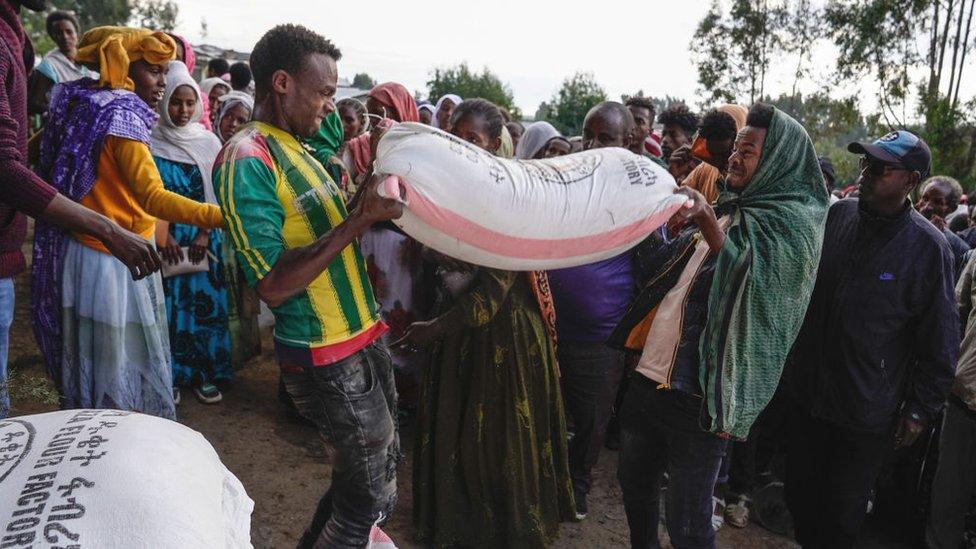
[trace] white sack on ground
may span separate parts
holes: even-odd
[[[415,123],[403,123],[391,128],[377,146],[376,173],[398,176],[402,181],[407,205],[403,216],[394,223],[420,242],[450,256],[479,265],[510,270],[552,269],[583,265],[614,256],[635,245],[662,225],[687,201],[685,197],[673,195],[676,185],[668,171],[648,160],[620,148],[598,149],[546,160],[510,160],[498,158],[443,131]],[[392,199],[399,193],[393,177],[379,191]]]
[[[250,516],[254,505],[237,478],[224,467],[214,449],[201,434],[179,423],[143,414],[111,410],[72,410],[0,419],[0,543],[1,547],[146,548],[250,548]]]

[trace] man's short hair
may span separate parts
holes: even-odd
[[[598,115],[604,116],[608,113],[612,113],[618,117],[622,122],[624,127],[622,129],[625,134],[632,132],[635,124],[633,116],[629,109],[621,103],[614,101],[604,101],[594,106],[587,114],[585,118]]]
[[[261,37],[253,49],[250,59],[251,69],[254,75],[256,95],[260,97],[270,89],[271,76],[278,70],[283,70],[291,74],[296,74],[301,70],[308,56],[314,54],[326,55],[337,61],[341,59],[341,52],[332,42],[321,35],[301,25],[283,24],[271,29]]]
[[[656,107],[650,98],[636,96],[631,97],[624,103],[626,107],[630,107],[643,108],[648,110],[650,114],[649,124],[653,124],[656,116]]]
[[[252,72],[246,63],[242,62],[237,62],[230,66],[229,72],[230,72],[231,85],[234,90],[242,91],[246,89],[251,82],[252,78]]]
[[[727,113],[713,109],[705,114],[699,123],[698,128],[699,135],[707,141],[719,141],[734,140],[737,134],[737,128],[735,120],[732,116]]]
[[[757,101],[750,109],[747,116],[747,126],[756,128],[769,129],[775,110],[773,106],[763,103]]]
[[[949,176],[941,175],[929,177],[923,184],[922,189],[923,194],[931,185],[936,184],[948,188],[949,192],[947,196],[947,202],[950,209],[955,210],[959,205],[964,191],[960,183],[955,179]]]
[[[683,103],[678,103],[670,106],[658,116],[658,122],[664,125],[671,125],[676,126],[682,130],[689,138],[694,134],[697,129],[699,118]]]
[[[54,26],[58,21],[69,21],[74,27],[76,34],[80,34],[80,26],[78,21],[74,14],[66,11],[62,11],[58,10],[51,13],[47,16],[45,26],[47,34],[53,38]]]
[[[230,64],[226,59],[220,58],[210,59],[207,66],[209,71],[210,71],[218,76],[221,76],[228,73],[230,68]]]

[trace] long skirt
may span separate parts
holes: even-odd
[[[65,244],[62,289],[62,329],[63,353],[61,374],[63,406],[69,408],[119,409],[136,411],[170,419],[176,419],[173,397],[170,349],[161,277],[158,273],[134,282],[129,270],[113,256],[87,247],[69,238]]]
[[[194,382],[217,382],[233,379],[234,373],[231,364],[231,338],[228,331],[227,294],[224,277],[223,262],[212,258],[221,258],[223,235],[220,230],[213,230],[210,235],[208,271],[174,276],[163,279],[172,357],[174,387],[184,387]],[[182,246],[189,246],[199,229],[188,225],[175,224],[170,227],[176,241]]]
[[[574,519],[575,511],[570,474],[564,410],[559,385],[555,353],[525,274],[495,271],[512,288],[507,291],[484,284],[485,276],[478,277],[468,295],[458,298],[473,307],[462,326],[433,347],[430,365],[424,370],[414,450],[413,489],[413,518],[419,539],[435,547],[501,548],[542,548],[557,537],[560,522]],[[476,328],[469,325],[476,321],[488,322]]]

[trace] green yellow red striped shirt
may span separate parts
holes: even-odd
[[[348,214],[337,186],[316,159],[291,135],[278,128],[259,122],[253,122],[243,127],[225,144],[215,163],[213,180],[216,194],[240,265],[249,285],[254,286],[270,272],[283,251],[309,245],[343,221]],[[312,349],[326,347],[355,352],[375,340],[384,331],[358,242],[347,247],[305,290],[272,310],[276,317],[275,338],[278,343],[293,347]],[[343,357],[326,352],[315,354],[333,361]]]

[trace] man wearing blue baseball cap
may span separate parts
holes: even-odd
[[[941,408],[953,379],[959,344],[959,325],[953,290],[954,257],[942,233],[914,209],[907,197],[930,172],[930,151],[922,139],[906,131],[896,131],[871,143],[851,143],[847,150],[860,156],[859,199],[844,199],[829,209],[822,254],[813,296],[784,377],[786,393],[793,406],[788,444],[787,501],[795,522],[796,537],[804,548],[852,548],[865,516],[869,493],[887,453],[913,445]]]

